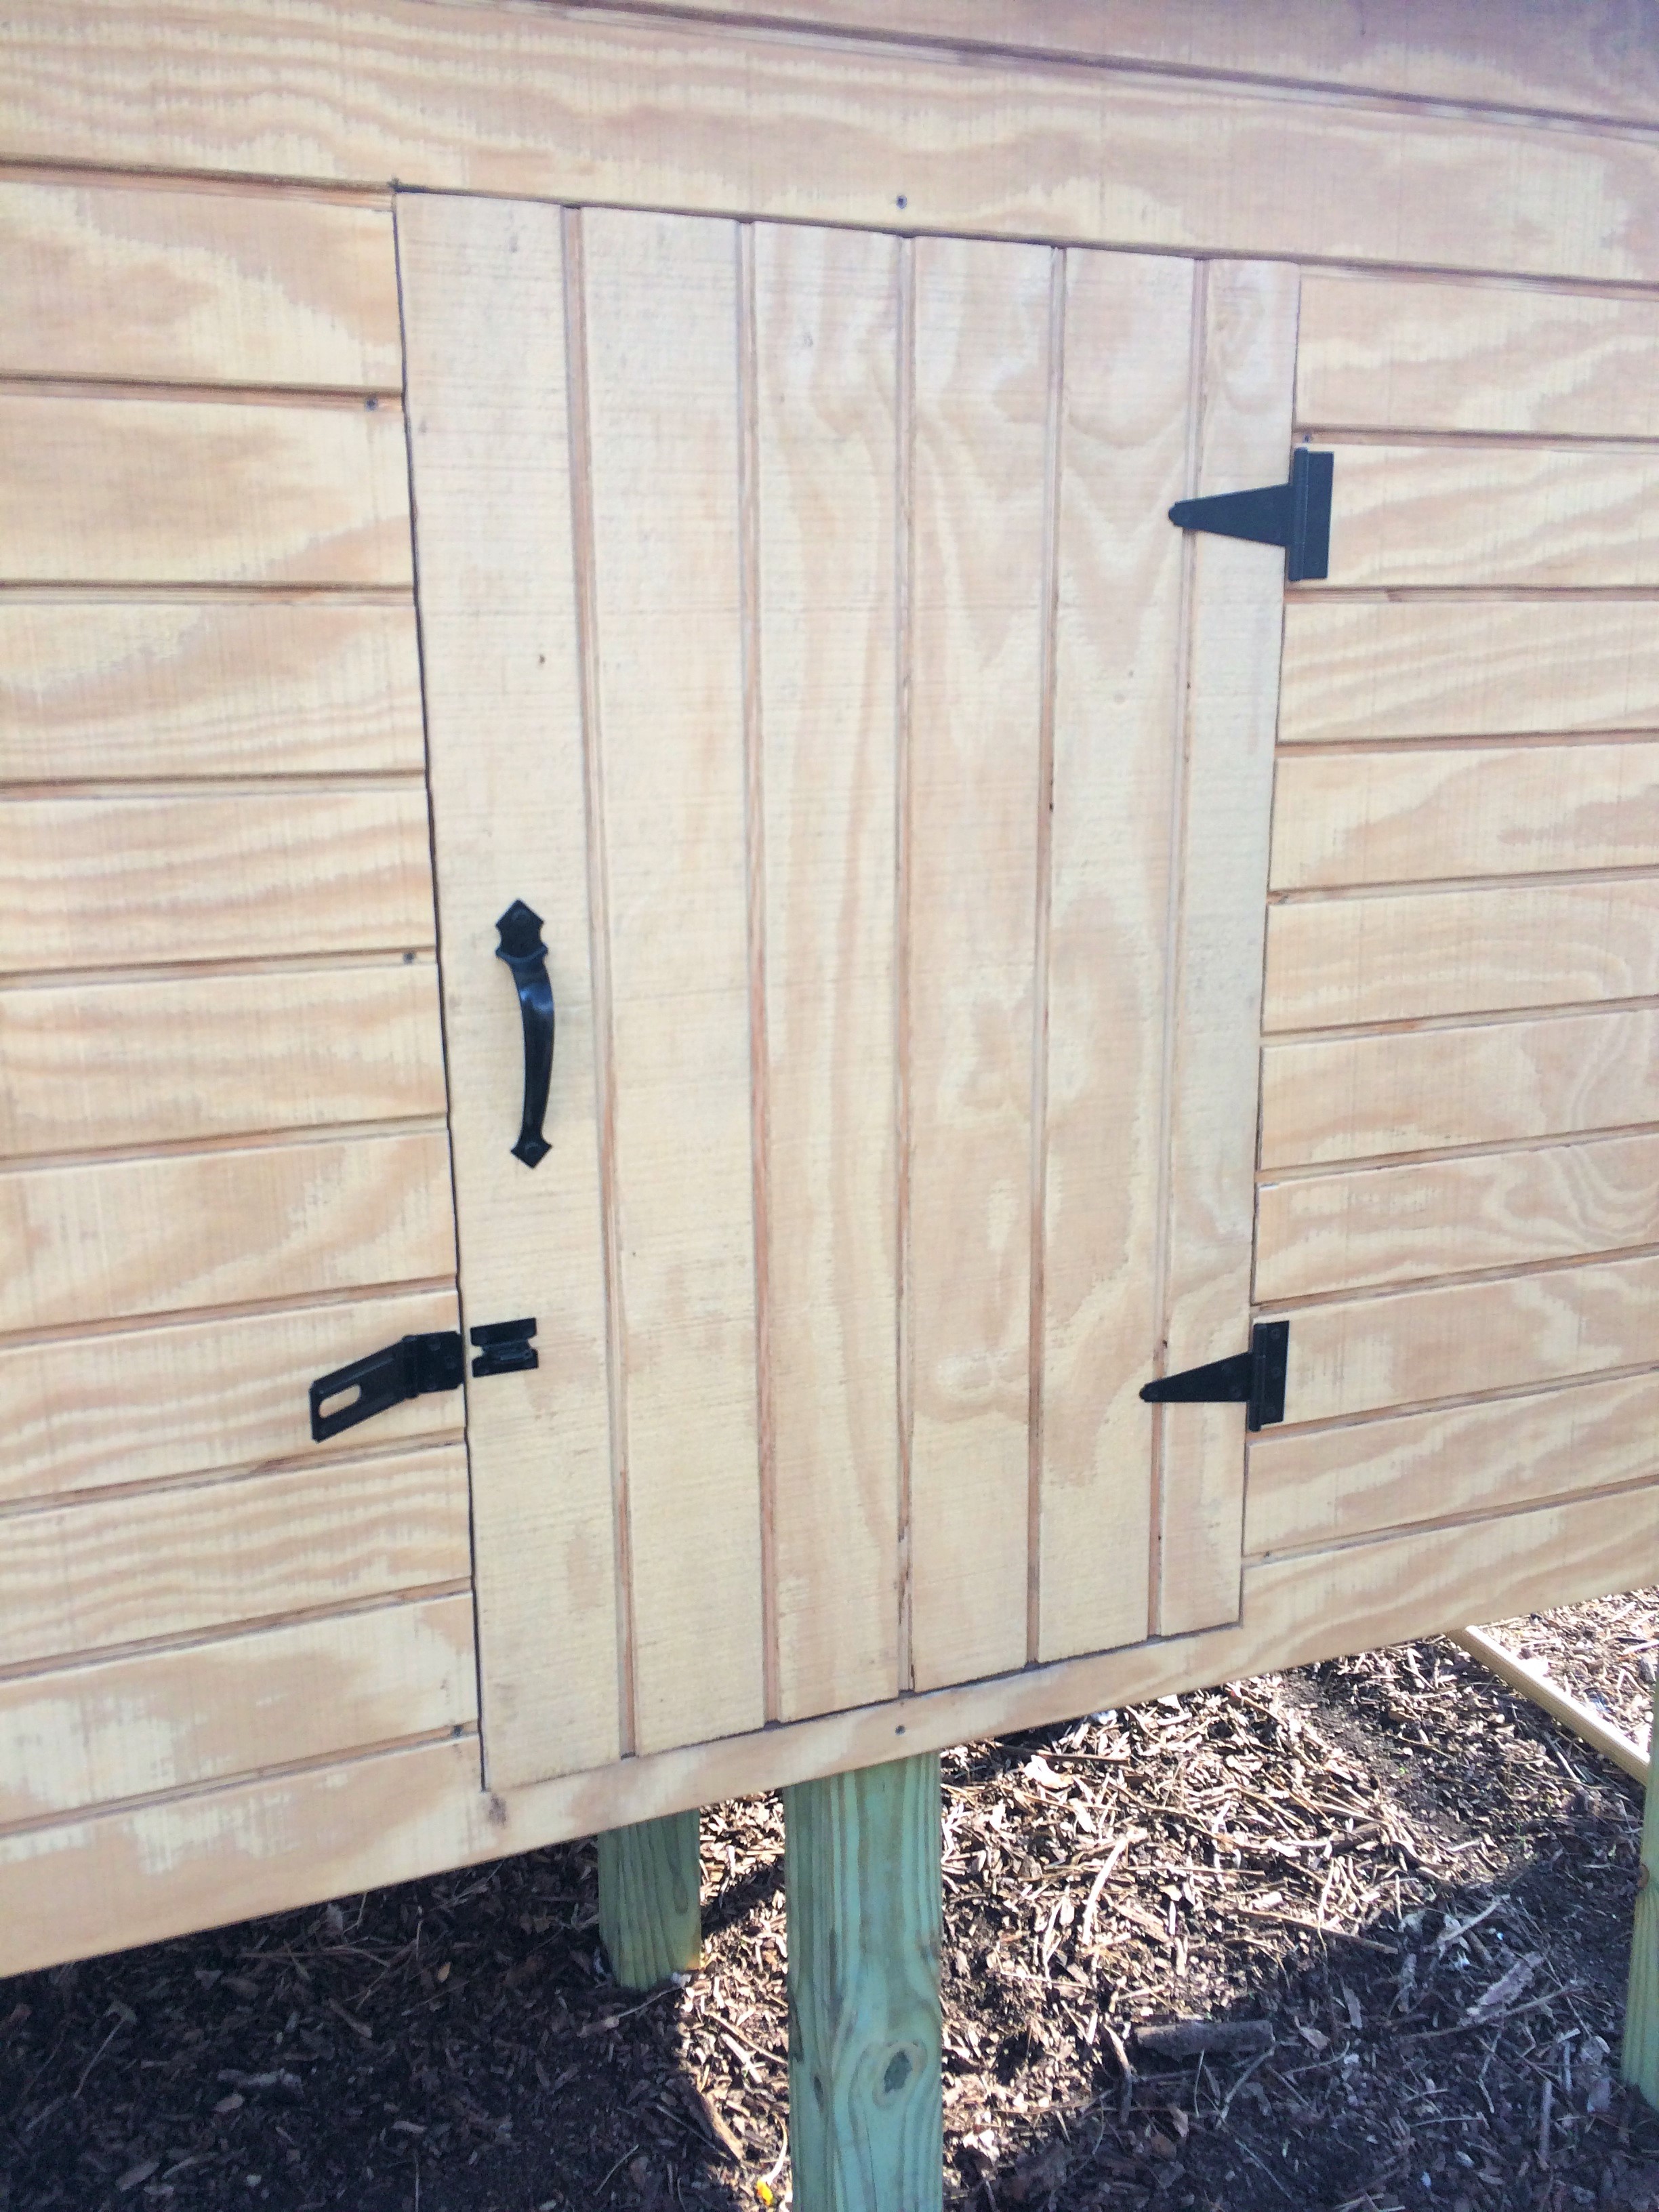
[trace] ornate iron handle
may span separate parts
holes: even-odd
[[[551,1148],[541,1133],[548,1102],[556,1036],[555,1005],[547,966],[547,949],[541,939],[542,920],[525,902],[516,899],[496,922],[500,938],[496,954],[511,969],[519,997],[523,1036],[525,1067],[521,1129],[511,1152],[530,1168],[534,1169]]]

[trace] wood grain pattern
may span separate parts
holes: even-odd
[[[0,1154],[15,1158],[444,1114],[447,1102],[434,963],[416,964],[307,969],[299,972],[48,986],[0,991]]]
[[[434,938],[425,790],[390,790],[23,799],[0,802],[0,968],[14,973],[349,951],[430,950]]]
[[[479,1792],[477,1740],[467,1735],[452,1742],[421,1746],[328,1765],[295,1775],[251,1779],[112,1814],[97,1814],[0,1838],[0,1893],[7,1900],[0,1960],[17,1971],[163,1938],[213,1922],[228,1923],[453,1866],[479,1856],[501,1832],[489,1818],[495,1802]]]
[[[534,1314],[540,1367],[495,1379],[470,1395],[469,1416],[485,1761],[492,1788],[599,1763],[620,1752],[617,1577],[589,932],[582,715],[577,653],[564,333],[564,270],[557,210],[410,195],[398,204],[421,567],[421,602],[444,969],[462,1292],[467,1325]],[[521,896],[544,918],[558,1029],[545,1136],[553,1150],[532,1175],[512,1153],[523,1088],[523,1042],[516,994],[496,951],[495,918]]]
[[[1303,1664],[1461,1625],[1482,1608],[1516,1613],[1553,1603],[1557,1586],[1582,1599],[1621,1587],[1623,1580],[1659,1575],[1659,1527],[1653,1485],[1621,1497],[1592,1498],[1447,1531],[1419,1532],[1245,1567],[1243,1620],[1184,1638],[1161,1639],[689,1750],[520,1793],[502,1809],[514,1849],[556,1834],[582,1834],[616,1818],[646,1819],[688,1804],[880,1762],[902,1745],[939,1747],[1265,1671],[1287,1650]]]
[[[11,20],[7,82],[0,92],[0,149],[13,158],[349,180],[882,227],[902,194],[906,224],[921,228],[1239,255],[1326,257],[1642,283],[1659,276],[1659,149],[1638,134],[1540,129],[1526,121],[1443,112],[1403,117],[1389,104],[1315,100],[1267,88],[993,58],[975,66],[898,47],[734,35],[728,27],[398,0],[372,0],[343,19],[322,0],[229,8],[215,0],[174,0],[164,15],[131,19],[87,0],[26,0]],[[1540,38],[1550,75],[1577,40],[1552,27]],[[1645,56],[1644,28],[1626,36]]]
[[[25,1330],[391,1284],[422,1282],[454,1271],[454,1231],[447,1135],[434,1132],[312,1141],[115,1162],[10,1170],[0,1175],[0,1330]]]
[[[1496,284],[1467,285],[1311,273],[1304,279],[1297,364],[1297,423],[1328,428],[1646,438],[1659,434],[1659,301],[1540,291]]]
[[[17,1972],[194,1928],[208,1918],[236,1919],[592,1832],[619,1821],[657,1818],[701,1802],[875,1763],[893,1749],[900,1715],[907,1743],[929,1748],[1263,1670],[1287,1647],[1305,1662],[1462,1622],[1486,1605],[1508,1612],[1615,1588],[1626,1575],[1659,1577],[1650,1490],[1583,1501],[1484,1524],[1479,1540],[1449,1544],[1443,1532],[1406,1535],[1247,1569],[1243,1625],[1022,1671],[1018,1674],[657,1755],[495,1797],[478,1792],[476,1745],[468,1741],[388,1752],[295,1776],[264,1778],[0,1838],[0,1886],[9,1909],[0,1929],[0,1967]]]
[[[1029,1478],[1033,974],[1040,782],[1050,256],[1041,249],[930,239],[915,246],[915,401],[908,880],[910,1166],[909,1353],[912,1367],[910,1559],[914,1685],[919,1689],[1018,1665],[1025,1656]]]
[[[410,608],[318,602],[145,603],[0,602],[0,782],[421,771],[425,764],[415,616]]]
[[[0,1680],[0,1826],[67,1816],[88,1807],[227,1779],[250,1770],[333,1757],[361,1747],[462,1725],[477,1718],[471,1597],[464,1593],[300,1621],[179,1648],[154,1650],[52,1672]]]
[[[1654,1486],[1621,1498],[1599,1498],[1446,1532],[1416,1533],[1246,1568],[1243,1620],[1182,1638],[1162,1639],[705,1746],[517,1793],[502,1809],[513,1849],[527,1848],[551,1835],[584,1834],[611,1820],[654,1818],[679,1806],[778,1785],[878,1763],[902,1746],[939,1747],[1111,1706],[1127,1706],[1200,1683],[1235,1680],[1273,1668],[1278,1650],[1293,1648],[1301,1664],[1462,1623],[1484,1607],[1524,1611],[1550,1601],[1551,1574],[1579,1598],[1619,1588],[1622,1574],[1659,1574]],[[1428,1598],[1419,1614],[1413,1609],[1413,1566]],[[1378,1609],[1378,1591],[1389,1594],[1389,1610]]]
[[[633,1571],[637,1745],[646,1750],[757,1725],[763,1714],[738,451],[737,236],[732,225],[598,210],[584,214],[599,711],[614,1024],[615,1152]]]
[[[1242,10],[1228,0],[907,0],[901,13],[884,0],[676,0],[673,14],[818,27],[886,38],[896,33],[952,46],[1003,48],[1092,61],[1136,64],[1399,95],[1659,120],[1659,78],[1641,9],[1624,0],[1598,0],[1576,12],[1569,37],[1549,9],[1497,15],[1482,0],[1391,0],[1382,8],[1358,0],[1269,0]],[[657,12],[628,0],[620,12]]]
[[[1261,1163],[1265,1170],[1405,1152],[1573,1134],[1659,1120],[1659,1011],[1646,1007],[1484,1024],[1472,1027],[1268,1044],[1262,1055]]]
[[[0,375],[100,377],[191,383],[397,391],[402,383],[395,263],[390,219],[384,210],[289,197],[9,181],[0,187],[0,263],[10,311],[0,342]]]
[[[604,1829],[596,1838],[599,1932],[616,1984],[624,1991],[646,1991],[702,1966],[699,1817],[695,1808],[661,1820]]]
[[[1172,975],[1167,1212],[1161,1266],[1163,1372],[1205,1363],[1236,1352],[1248,1333],[1255,1133],[1249,1108],[1255,1089],[1284,584],[1269,549],[1202,533],[1193,539],[1184,717],[1186,777]],[[1196,493],[1275,479],[1287,465],[1296,341],[1297,272],[1283,265],[1209,263],[1205,274],[1203,378],[1196,459]],[[1176,1634],[1236,1616],[1243,1478],[1243,1420],[1237,1407],[1176,1405],[1159,1408],[1158,1561],[1155,1629]]]
[[[755,233],[757,627],[763,817],[770,1389],[779,1709],[785,1719],[888,1697],[898,1689],[898,1474],[896,1086],[896,387],[899,344],[897,245],[887,237],[762,226]]]
[[[1159,1217],[1170,822],[1178,758],[1182,541],[1164,518],[1186,485],[1194,273],[1189,262],[1078,252],[1068,254],[1056,623],[1052,868],[1048,945],[1040,1492],[1039,1656],[1044,1660],[1133,1641],[1147,1632],[1152,1413],[1139,1399],[1158,1337],[1155,1276]]]
[[[496,1796],[479,1792],[476,1743],[416,1747],[340,1763],[300,1775],[263,1778],[0,1838],[0,1968],[14,1972],[179,1933],[211,1918],[235,1920],[684,1809],[698,1803],[879,1763],[899,1745],[926,1750],[1267,1670],[1290,1651],[1301,1664],[1463,1624],[1480,1609],[1510,1613],[1600,1594],[1631,1580],[1659,1580],[1659,1542],[1651,1486],[1623,1496],[1583,1499],[1447,1533],[1417,1532],[1247,1567],[1243,1623],[649,1756]]]
[[[926,1753],[789,1790],[784,1800],[789,1931],[788,1990],[793,2196],[802,2212],[831,2212],[861,2202],[934,2212],[942,2205],[941,1794],[938,1757]]]
[[[1264,1302],[1613,1251],[1659,1242],[1659,1133],[1382,1167],[1265,1184],[1259,1192],[1255,1293]]]
[[[1328,580],[1301,586],[1312,597],[1328,587],[1459,586],[1649,587],[1659,583],[1659,454],[1641,447],[1612,451],[1496,445],[1337,444]]]
[[[453,1328],[458,1318],[454,1291],[445,1289],[307,1307],[291,1311],[171,1324],[0,1346],[0,1419],[9,1446],[0,1467],[0,1505],[121,1484],[152,1482],[317,1455],[309,1433],[307,1389],[310,1381],[406,1334]],[[378,1415],[369,1439],[376,1447],[460,1430],[463,1410],[460,1396],[428,1394]],[[343,1449],[359,1448],[364,1439],[350,1432]]]
[[[1358,750],[1285,757],[1277,769],[1272,878],[1275,889],[1305,889],[1650,866],[1659,850],[1659,744],[1625,743],[1485,749]]]
[[[1659,880],[1625,876],[1581,884],[1540,884],[1295,902],[1273,907],[1269,915],[1264,1026],[1269,1032],[1659,995]]]
[[[1247,1642],[1257,1648],[1286,1652],[1291,1663],[1307,1663],[1338,1650],[1365,1650],[1462,1625],[1475,1611],[1496,1611],[1500,1618],[1570,1603],[1616,1589],[1645,1586],[1659,1571],[1659,1523],[1654,1486],[1607,1497],[1575,1500],[1443,1530],[1411,1531],[1339,1552],[1262,1563],[1246,1571],[1244,1614]]]
[[[1286,604],[1279,738],[1283,744],[1443,737],[1549,735],[1659,728],[1659,605],[1651,600],[1364,600],[1350,603],[1292,596]]]
[[[0,398],[0,579],[9,582],[214,583],[408,586],[411,580],[406,465],[402,422],[396,410],[27,396],[13,392]]]
[[[1341,602],[1291,596],[1285,608],[1279,743],[1638,731],[1659,727],[1659,605],[1653,602],[1480,600]]]
[[[1251,1440],[1244,1546],[1250,1555],[1323,1546],[1418,1522],[1455,1519],[1651,1479],[1659,1463],[1659,1376],[1651,1372],[1479,1404],[1349,1424],[1304,1434],[1261,1435]]]
[[[1405,1291],[1303,1309],[1292,1319],[1285,1415],[1292,1424],[1350,1416],[1446,1397],[1542,1387],[1551,1382],[1641,1364],[1651,1359],[1659,1299],[1659,1259],[1646,1256],[1565,1267],[1503,1279]]]
[[[333,1607],[465,1579],[470,1571],[465,1454],[457,1446],[442,1446],[361,1461],[77,1501],[18,1513],[6,1520],[7,1602],[0,1630],[0,1665],[15,1666],[155,1638],[185,1636],[303,1609]]]

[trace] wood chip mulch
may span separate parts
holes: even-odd
[[[1068,2212],[1659,2212],[1659,2121],[1617,2081],[1640,1809],[1636,1787],[1451,1646],[1434,1642],[1184,1697],[945,1755],[946,2203],[969,2212],[1048,2205]],[[660,2212],[788,2205],[781,1814],[773,1799],[713,1808],[704,1818],[707,1966],[684,1988],[628,1998],[611,1985],[597,1941],[592,1846],[582,1844],[0,1984],[0,2212],[195,2212],[253,2206],[296,2212]],[[1659,1625],[1659,1592],[1498,1626],[1495,1631],[1643,1741]]]

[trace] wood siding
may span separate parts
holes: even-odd
[[[0,1829],[30,1836],[115,1802],[172,1802],[191,1787],[476,1728],[466,1472],[458,1399],[422,1398],[319,1453],[308,1432],[310,1379],[408,1334],[455,1325],[455,1262],[404,443],[395,259],[389,211],[270,194],[0,182],[0,258],[16,308],[0,346],[0,438],[9,507],[0,529],[0,1274],[4,1632],[0,1633]]]
[[[1290,594],[1271,877],[1255,1297],[1291,1309],[1288,1426],[1252,1441],[1246,1550],[1274,1559],[1413,1523],[1486,1516],[1652,1480],[1659,1137],[1659,644],[1644,524],[1623,502],[1655,463],[1640,365],[1659,343],[1659,311],[1650,301],[1330,273],[1307,284],[1297,394],[1301,422],[1336,441],[1337,509],[1330,580]]]
[[[20,1580],[0,1673],[0,1972],[287,1905],[983,1734],[1659,1577],[1653,1515],[1659,937],[1659,547],[1651,526],[1659,242],[1653,43],[1615,0],[1575,18],[1466,0],[1181,1],[784,0],[550,10],[380,0],[343,22],[307,0],[124,15],[83,0],[26,0],[0,85],[0,262],[18,307],[0,340],[0,1514]],[[1281,472],[1297,261],[1297,428],[1338,451],[1332,578],[1287,595],[1267,926],[1254,1298],[1292,1320],[1289,1422],[1253,1441],[1244,1489],[1202,1411],[1141,1407],[1141,1373],[1241,1345],[1251,1113],[1234,1060],[1260,988],[1275,561],[1167,530],[1171,497]],[[414,1400],[319,1451],[305,1423],[310,1376],[459,1313],[441,988],[469,1321],[536,1308],[544,1367],[472,1394],[485,1765],[481,1772],[460,1395]],[[548,918],[560,1022],[550,1157],[533,1183],[507,1158],[520,1048],[493,918],[519,894]],[[445,961],[437,965],[404,438],[418,470]],[[917,900],[955,870],[977,899],[966,972]],[[1285,375],[1272,392],[1230,382],[1215,335],[1242,315]],[[1245,732],[1243,814],[1182,780]],[[412,409],[405,422],[391,179],[434,192],[402,204]],[[467,527],[468,471],[493,459],[493,530]],[[456,312],[459,266],[488,275],[482,322]],[[503,281],[505,238],[541,289]]]

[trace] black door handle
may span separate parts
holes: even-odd
[[[496,955],[510,967],[517,990],[522,1024],[525,1067],[521,1127],[517,1142],[510,1148],[514,1157],[533,1170],[551,1149],[542,1133],[549,1097],[556,1034],[555,1005],[547,966],[547,948],[541,939],[542,919],[522,900],[515,900],[497,921],[500,940]]]

